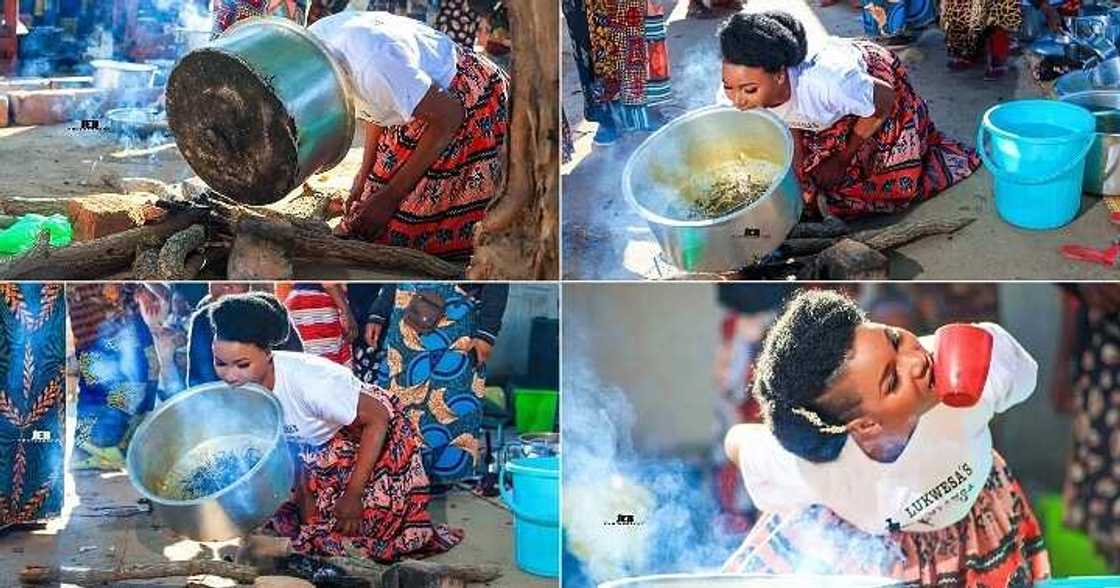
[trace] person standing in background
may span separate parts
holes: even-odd
[[[509,291],[509,284],[416,283],[391,285],[383,288],[370,311],[365,336],[367,344],[375,347],[384,328],[385,359],[380,372],[378,385],[400,400],[406,415],[424,439],[423,452],[425,468],[433,484],[449,484],[475,477],[480,463],[480,434],[482,418],[482,399],[485,394],[486,364],[499,334]]]
[[[600,124],[593,141],[598,145],[610,145],[624,132],[657,130],[665,121],[655,108],[672,100],[668,50],[665,41],[667,28],[663,6],[653,0],[564,0],[562,6],[574,48],[583,92],[586,119]]]
[[[320,356],[347,367],[351,366],[352,354],[351,343],[358,335],[357,326],[347,299],[346,286],[340,283],[320,283],[296,282],[291,292],[282,300],[303,344],[305,352]]]
[[[152,340],[140,317],[134,295],[138,287],[134,284],[108,283],[104,284],[72,284],[67,289],[67,299],[76,357],[79,366],[78,423],[72,469],[116,470],[124,467],[124,445],[130,426],[153,405],[158,376],[155,371],[157,363]]]
[[[790,285],[732,284],[717,284],[717,300],[724,313],[720,325],[720,345],[716,355],[715,376],[719,391],[713,430],[714,436],[711,453],[714,469],[715,487],[726,527],[743,533],[750,528],[757,514],[746,493],[738,468],[726,457],[723,441],[731,427],[737,424],[762,422],[759,405],[750,392],[754,361],[760,350],[764,334],[776,318],[786,298],[795,291]]]
[[[1010,57],[1011,36],[1018,32],[1022,25],[1022,12],[1020,0],[941,0],[941,26],[945,33],[945,40],[949,58],[948,67],[956,72],[973,68],[983,55],[988,57],[984,80],[1000,80],[1007,72],[1007,63]]]
[[[937,21],[937,0],[865,0],[862,9],[862,17],[865,33],[877,43],[888,47],[908,45],[915,42],[918,34]]]
[[[367,342],[364,335],[370,323],[368,313],[384,285],[379,283],[348,283],[346,289],[346,295],[351,314],[356,322],[358,336],[353,339],[353,354],[352,367],[356,377],[360,380],[368,384],[376,383],[379,357],[378,350],[380,345],[379,341]]]
[[[1077,284],[1063,288],[1063,307],[1061,336],[1051,383],[1051,397],[1056,410],[1073,415],[1073,447],[1063,490],[1066,525],[1087,534],[1114,573],[1120,571],[1120,508],[1116,499],[1120,491],[1120,402],[1116,391],[1120,384],[1120,284]]]

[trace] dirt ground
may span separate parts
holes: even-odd
[[[200,543],[175,535],[138,504],[139,495],[129,482],[125,471],[107,473],[77,472],[67,477],[63,516],[42,528],[10,528],[0,532],[0,586],[18,586],[18,574],[26,565],[60,565],[105,568],[126,565],[195,559],[215,559],[236,553],[236,541],[221,543]],[[557,586],[557,580],[533,576],[522,571],[514,564],[512,515],[501,504],[466,493],[454,493],[433,502],[429,509],[434,519],[465,530],[465,540],[449,552],[428,559],[438,563],[491,564],[501,567],[502,576],[488,585],[501,588]],[[156,586],[164,588],[183,587],[187,578],[170,578],[157,581],[120,582],[117,586]],[[235,586],[231,581],[209,577],[205,582],[213,587]]]
[[[1069,242],[1105,248],[1118,232],[1107,220],[1107,207],[1097,198],[1083,197],[1080,213],[1070,225],[1055,231],[1020,230],[1002,221],[995,212],[991,175],[984,168],[963,182],[900,216],[909,220],[962,215],[978,217],[974,223],[952,236],[930,237],[902,247],[891,253],[891,279],[955,280],[960,279],[1116,279],[1116,270],[1099,265],[1068,261],[1059,255],[1058,247]],[[564,51],[562,93],[564,109],[576,138],[574,159],[562,167],[563,211],[563,274],[566,279],[625,279],[678,277],[679,271],[665,262],[644,220],[626,204],[621,194],[621,171],[631,153],[648,134],[635,132],[607,148],[591,145],[596,125],[583,120],[582,95],[566,31],[561,45]],[[1034,82],[1022,58],[1016,58],[1011,74],[999,82],[984,82],[981,69],[954,74],[948,70],[942,32],[932,28],[914,45],[899,52],[919,93],[927,100],[939,130],[973,145],[983,111],[999,102],[1043,96],[1043,90]],[[668,40],[676,105],[664,111],[671,117],[712,102],[720,86],[718,46],[715,34],[720,20],[685,19],[688,0],[664,0],[670,18]],[[813,35],[825,30],[834,35],[852,37],[864,35],[859,13],[842,2],[828,8],[807,5],[806,0],[749,0],[750,9],[780,8],[798,13]]]
[[[0,199],[7,197],[72,197],[113,191],[101,180],[105,176],[154,178],[170,184],[195,176],[168,134],[142,142],[125,143],[109,133],[76,130],[73,123],[45,126],[0,128]],[[295,277],[305,279],[362,280],[391,280],[415,278],[415,275],[352,267],[332,266],[309,260],[293,260]],[[308,182],[312,187],[323,189],[348,189],[361,163],[363,146],[361,133],[357,133],[348,156],[335,168],[312,177]]]

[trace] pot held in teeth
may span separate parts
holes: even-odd
[[[170,74],[166,90],[168,121],[182,154],[195,173],[211,188],[229,197],[250,204],[266,204],[280,200],[314,174],[333,167],[342,161],[350,148],[356,122],[349,77],[320,41],[299,26],[284,18],[251,18],[232,25],[221,37],[185,55]]]

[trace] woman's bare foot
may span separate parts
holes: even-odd
[[[291,539],[287,537],[277,537],[264,535],[252,534],[243,539],[235,558],[236,563],[255,567],[264,572],[275,570],[277,562],[292,554]]]

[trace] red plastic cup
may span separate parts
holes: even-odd
[[[983,329],[969,324],[951,324],[943,326],[936,331],[936,347],[934,353],[934,390],[946,405],[954,407],[967,407],[975,405],[980,399],[986,381],[991,359],[993,339],[990,333]]]

